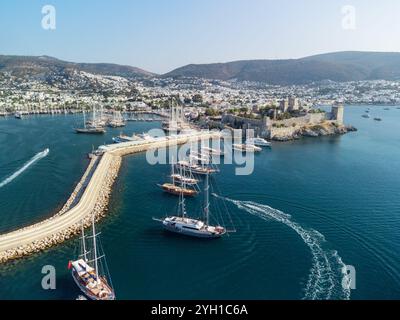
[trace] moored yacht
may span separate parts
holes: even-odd
[[[251,138],[247,139],[245,143],[248,145],[262,146],[269,147],[271,146],[271,143],[268,141],[262,138],[258,137],[254,138]]]
[[[192,189],[190,189],[171,183],[164,183],[164,184],[159,186],[166,192],[171,194],[178,195],[183,194],[184,196],[188,196],[192,197],[196,195],[197,195],[197,191]]]
[[[119,134],[121,135],[112,138],[112,139],[114,143],[118,143],[129,142],[142,140],[142,139],[135,135],[131,136],[123,135],[125,134]]]
[[[103,134],[107,131],[103,127],[97,124],[95,117],[95,108],[93,111],[93,120],[89,123],[91,124],[87,124],[86,119],[85,111],[83,109],[83,115],[84,127],[82,128],[76,128],[75,131],[76,133],[81,134]]]
[[[178,175],[174,171],[174,163],[171,166],[171,175],[172,183],[164,183],[163,185],[159,185],[164,191],[171,194],[180,196],[181,194],[192,197],[197,195],[197,190],[188,186],[196,187],[198,181],[191,176],[186,174],[187,171],[180,167],[180,171]]]
[[[125,121],[122,116],[121,112],[117,111],[114,111],[112,119],[108,122],[108,126],[113,127],[111,128],[123,127],[126,125]]]
[[[225,154],[223,150],[219,149],[219,150],[207,147],[202,147],[201,150],[203,153],[208,154],[212,156],[224,156]]]
[[[182,168],[186,170],[190,170],[193,174],[202,175],[211,174],[217,172],[217,170],[208,166],[203,166],[199,165],[186,161],[182,160],[177,163],[177,167],[180,168]]]
[[[234,150],[238,151],[247,152],[258,152],[262,151],[262,148],[259,147],[254,145],[248,144],[233,144],[232,146]]]
[[[22,119],[22,113],[20,112],[16,112],[14,115],[15,118],[18,119]]]

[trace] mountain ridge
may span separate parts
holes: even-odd
[[[179,78],[180,77],[196,77],[209,79],[226,80],[230,80],[235,79],[245,81],[256,81],[282,85],[299,84],[326,80],[330,80],[339,82],[369,80],[400,80],[400,53],[394,52],[341,51],[331,53],[319,54],[297,59],[271,59],[241,60],[223,63],[201,64],[190,64],[176,69],[163,75],[165,77]]]
[[[46,76],[49,74],[56,72],[67,72],[73,70],[108,76],[120,76],[128,78],[151,77],[155,75],[154,73],[132,66],[109,63],[79,63],[66,61],[45,55],[41,56],[29,56],[7,55],[0,55],[0,71],[10,72],[17,76],[22,76],[26,75],[35,76]]]
[[[50,56],[32,56],[0,55],[0,72],[8,72],[18,77],[29,76],[35,78],[45,79],[54,75],[67,77],[73,71],[80,71],[107,76],[120,76],[126,78],[149,78],[153,77],[174,78],[190,77],[221,80],[231,80],[263,82],[275,85],[294,85],[329,80],[339,82],[370,80],[400,80],[400,52],[346,51],[319,54],[296,59],[259,59],[203,64],[188,64],[161,75],[128,65],[121,65],[113,63],[80,63],[64,61]]]

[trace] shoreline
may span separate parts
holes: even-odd
[[[297,140],[307,137],[316,137],[329,136],[342,135],[346,134],[350,132],[354,132],[359,131],[354,126],[348,125],[339,125],[327,122],[324,123],[304,126],[302,127],[289,128],[285,128],[284,132],[279,134],[274,135],[271,139],[272,141],[281,142]]]

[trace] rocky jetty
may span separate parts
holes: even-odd
[[[299,139],[302,137],[316,137],[332,135],[342,135],[354,131],[358,130],[352,126],[340,125],[336,123],[327,122],[322,124],[305,126],[300,128],[294,128],[291,130],[285,130],[282,134],[278,134],[272,137],[271,136],[271,140],[278,141],[289,141]]]
[[[103,181],[100,193],[97,198],[96,204],[92,212],[85,216],[81,222],[75,224],[59,232],[54,234],[50,237],[44,238],[11,250],[0,252],[0,263],[30,255],[34,253],[40,252],[55,245],[59,244],[73,237],[81,232],[82,221],[83,222],[85,227],[91,226],[92,218],[94,214],[96,221],[105,216],[108,209],[109,198],[111,194],[113,185],[118,175],[122,160],[120,156],[114,156],[107,173],[106,177]],[[33,228],[64,213],[70,209],[72,204],[76,199],[77,195],[82,191],[87,177],[93,168],[97,160],[98,159],[92,159],[83,177],[76,187],[73,193],[64,206],[59,212],[50,218],[39,223],[26,228]],[[20,229],[14,232],[22,231]]]

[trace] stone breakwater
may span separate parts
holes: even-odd
[[[73,237],[81,232],[82,224],[86,227],[90,226],[94,214],[96,222],[107,214],[109,199],[112,191],[112,187],[118,175],[123,156],[130,154],[171,146],[184,144],[191,141],[207,139],[220,135],[215,133],[203,133],[198,135],[186,137],[180,137],[176,139],[169,139],[146,142],[132,145],[126,144],[121,147],[112,146],[100,157],[94,157],[90,162],[83,176],[75,188],[73,193],[60,211],[51,217],[38,223],[29,226],[6,234],[0,235],[0,263],[27,256],[43,251],[51,247],[59,244]]]
[[[95,165],[98,161],[99,156],[95,156],[93,157],[92,157],[86,170],[80,181],[79,181],[70,197],[67,201],[62,208],[55,216],[61,215],[68,211],[72,206],[77,199],[79,194],[84,190],[87,179],[89,175],[95,167]]]
[[[54,218],[63,214],[69,210],[70,210],[73,203],[73,202],[77,200],[77,197],[80,192],[84,189],[84,183],[95,164],[98,159],[98,157],[94,158],[92,158],[84,174],[81,179],[76,186],[70,197],[64,205],[60,211],[59,211],[49,218],[28,226],[20,228],[14,231],[9,232],[8,235],[15,234],[22,231],[36,228],[44,224],[49,221],[53,220]],[[1,257],[2,259],[2,252],[0,252],[0,263],[2,262]]]
[[[0,252],[0,263],[2,263],[34,254],[42,251],[70,239],[81,232],[82,224],[86,227],[91,226],[93,214],[94,214],[97,221],[106,215],[108,208],[108,204],[114,182],[118,175],[122,160],[120,156],[113,156],[112,162],[111,162],[106,175],[102,183],[101,190],[97,197],[96,204],[93,210],[86,215],[80,222],[76,223],[61,231],[53,234],[49,237],[34,241],[31,243],[23,245],[13,249]],[[57,214],[41,222],[13,232],[13,233],[20,232],[27,229],[35,228],[63,214],[69,210],[71,205],[82,188],[83,184],[94,165],[97,159],[93,158],[90,163],[83,177],[76,187],[73,193],[64,206]]]

